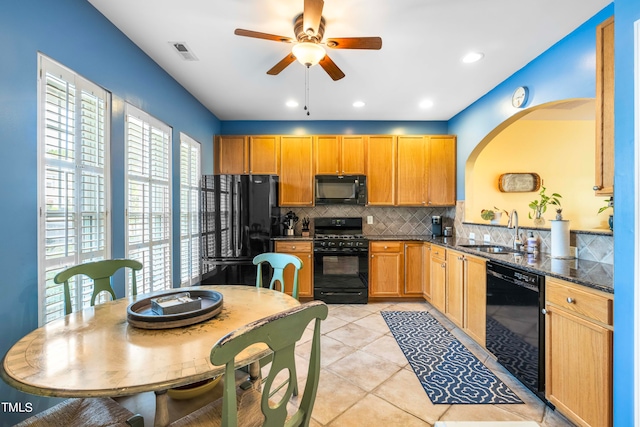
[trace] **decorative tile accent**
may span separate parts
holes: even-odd
[[[301,219],[296,225],[295,230],[296,235],[301,235],[301,221],[303,217],[308,217],[312,220],[310,226],[312,236],[314,232],[314,217],[361,217],[363,221],[363,231],[365,235],[409,235],[422,236],[431,234],[431,217],[435,215],[442,216],[443,226],[453,226],[455,218],[455,207],[447,207],[432,208],[426,207],[380,207],[344,205],[332,205],[303,208],[281,208],[282,215],[291,210]],[[367,216],[373,216],[373,224],[367,224]]]

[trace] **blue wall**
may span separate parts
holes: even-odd
[[[421,122],[413,121],[296,121],[223,121],[220,133],[228,135],[288,134],[322,134],[326,135],[339,134],[403,134],[407,135],[416,134],[448,134],[447,122],[441,121]]]
[[[638,195],[635,190],[634,163],[637,147],[634,141],[634,115],[639,113],[634,109],[634,92],[639,90],[634,83],[634,21],[640,20],[640,2],[636,0],[615,0],[615,188],[614,192],[615,207],[614,226],[615,234],[614,257],[614,280],[615,292],[614,315],[614,425],[621,427],[634,425],[634,374],[634,343],[635,333],[634,318],[634,301],[635,297],[634,283],[636,250],[634,226]]]
[[[173,148],[174,194],[179,194],[179,133],[183,132],[202,143],[203,172],[213,173],[212,135],[220,132],[220,121],[189,94],[85,0],[22,0],[3,3],[0,19],[0,46],[4,53],[0,70],[0,130],[2,149],[0,160],[1,187],[0,192],[3,207],[0,211],[0,222],[3,226],[0,254],[0,270],[6,274],[0,284],[0,322],[2,330],[0,337],[0,356],[4,354],[17,340],[38,326],[37,237],[37,96],[37,53],[41,52],[113,93],[112,139],[113,257],[124,256],[124,123],[123,112],[124,102],[129,102],[173,127]],[[0,381],[0,402],[24,403],[31,402],[39,412],[56,401],[20,393]],[[178,215],[174,215],[174,279],[179,278],[178,245]],[[29,414],[7,414],[0,409],[1,425],[12,425]],[[175,197],[173,212],[179,212],[179,198]]]

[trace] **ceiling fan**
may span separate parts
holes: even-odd
[[[382,38],[376,37],[330,38],[323,42],[322,40],[325,28],[325,20],[322,16],[324,0],[304,0],[304,11],[294,19],[294,29],[295,39],[287,37],[242,29],[236,29],[234,33],[240,36],[250,37],[286,43],[295,43],[290,53],[266,73],[270,75],[276,75],[297,59],[301,63],[307,67],[319,64],[334,81],[346,76],[335,63],[330,59],[322,45],[335,49],[366,49],[379,50],[382,46]]]

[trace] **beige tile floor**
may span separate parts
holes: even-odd
[[[321,372],[318,392],[312,416],[311,427],[372,427],[379,426],[390,427],[433,426],[436,421],[533,421],[544,427],[560,427],[573,425],[558,413],[545,405],[501,366],[481,347],[476,344],[446,318],[427,303],[406,302],[402,303],[372,303],[364,305],[329,305],[329,317],[322,322],[321,357]],[[432,404],[380,314],[384,310],[425,310],[430,312],[520,397],[524,404],[483,405],[436,405]],[[304,390],[305,370],[310,350],[311,328],[298,344],[297,355],[300,395]],[[145,416],[145,425],[152,425],[153,404],[147,408],[142,408],[133,399],[127,406]],[[295,406],[298,398],[293,398],[290,405]],[[178,409],[181,402],[174,402]]]

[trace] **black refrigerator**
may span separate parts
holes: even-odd
[[[272,237],[278,236],[280,232],[280,210],[278,206],[278,177],[270,175],[204,175],[201,181],[201,224],[202,260],[201,264],[202,284],[239,284],[256,285],[256,268],[251,261],[257,254],[273,251]]]

